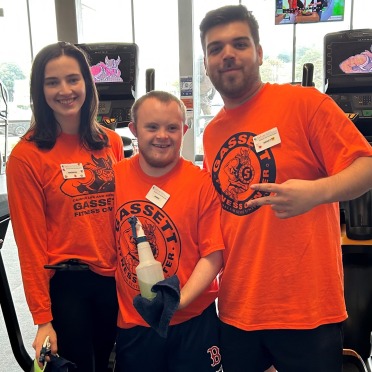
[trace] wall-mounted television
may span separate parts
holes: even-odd
[[[275,24],[279,25],[304,23],[308,23],[342,21],[344,18],[344,12],[345,0],[319,0],[321,1],[313,0],[276,0],[275,19]]]
[[[356,30],[348,30],[331,33],[325,35],[324,40],[325,84],[328,91],[335,91],[339,90],[348,91],[365,90],[372,91],[372,29],[358,29]]]
[[[129,97],[133,97],[136,89],[136,83],[138,72],[138,48],[136,44],[132,43],[91,43],[89,44],[77,44],[78,47],[85,51],[89,59],[92,74],[101,100],[118,99],[125,99]]]

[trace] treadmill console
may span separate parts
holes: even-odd
[[[98,109],[98,119],[97,117],[98,122],[101,122],[107,117],[115,119],[119,126],[123,126],[122,123],[130,123],[130,109],[135,100],[128,100],[120,100],[100,101]]]
[[[324,46],[325,54],[324,58],[325,64],[325,90],[327,94],[348,92],[353,93],[372,93],[372,29],[363,29],[361,30],[350,30],[327,34],[324,39]]]
[[[138,48],[136,44],[132,43],[92,43],[90,44],[77,44],[87,55],[89,60],[93,77],[99,96],[99,100],[98,121],[102,123],[108,119],[115,119],[117,123],[117,127],[123,127],[127,126],[130,120],[130,109],[135,100],[135,95],[138,72]]]
[[[358,114],[358,118],[363,119],[372,119],[372,93],[339,93],[335,94],[328,94],[338,105],[345,113],[349,113]]]
[[[341,31],[325,35],[324,42],[324,54],[325,68],[324,72],[325,80],[325,91],[351,119],[364,136],[372,136],[372,29],[353,30]]]

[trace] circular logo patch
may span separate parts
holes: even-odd
[[[213,182],[216,189],[220,195],[223,209],[231,213],[238,215],[247,215],[258,209],[245,207],[248,201],[254,198],[270,195],[268,193],[250,190],[249,185],[257,183],[270,183],[275,182],[276,172],[275,161],[271,150],[267,149],[257,153],[254,146],[253,138],[257,135],[249,132],[241,132],[233,135],[222,145],[215,158],[211,169]]]
[[[178,231],[169,216],[161,209],[154,204],[150,202],[142,200],[136,200],[124,204],[116,211],[115,227],[117,232],[120,231],[117,235],[117,246],[119,251],[120,269],[120,273],[128,285],[134,289],[139,290],[135,268],[136,268],[139,262],[137,247],[133,234],[131,225],[128,220],[131,216],[136,216],[141,223],[145,234],[150,245],[155,259],[162,263],[163,270],[166,277],[168,277],[176,274],[178,268],[181,251],[180,237]]]

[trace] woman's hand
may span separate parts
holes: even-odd
[[[44,366],[39,362],[40,352],[43,346],[45,340],[48,335],[52,354],[57,354],[58,349],[57,344],[57,336],[51,322],[50,322],[39,325],[38,326],[38,330],[34,341],[32,345],[36,352],[35,357],[41,369]]]

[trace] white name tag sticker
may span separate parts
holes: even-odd
[[[156,205],[160,208],[162,208],[168,200],[170,196],[170,194],[166,193],[166,192],[155,185],[153,185],[146,196],[147,199]]]
[[[256,136],[253,139],[256,152],[259,152],[265,150],[278,144],[282,142],[281,141],[278,130],[276,127]]]
[[[84,178],[85,176],[85,172],[82,163],[71,163],[69,164],[61,164],[60,167],[61,165],[62,174],[64,179],[73,179]]]

